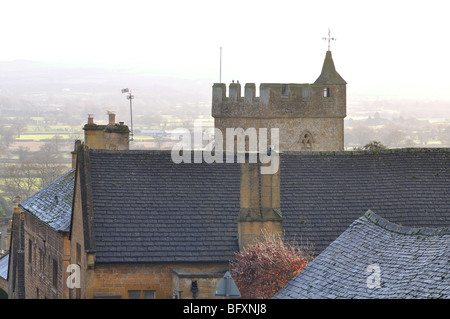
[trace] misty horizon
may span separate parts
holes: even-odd
[[[91,1],[63,2],[52,0],[33,1],[24,0],[4,3],[0,28],[7,31],[0,36],[7,46],[0,53],[0,61],[41,61],[46,64],[80,69],[97,68],[130,72],[135,74],[205,81],[211,83],[219,82],[220,64],[224,84],[238,79],[241,83],[313,83],[319,74],[328,44],[323,38],[328,36],[328,29],[335,40],[330,43],[337,70],[348,83],[348,96],[364,96],[427,100],[450,100],[450,82],[447,75],[450,65],[446,55],[448,44],[444,40],[449,26],[446,1],[434,0],[429,3],[399,0],[394,2],[385,0],[369,3],[352,0],[342,2],[330,1],[303,3],[299,1],[281,0],[275,5],[269,1],[228,1],[226,6],[203,0],[186,1],[173,0],[161,2],[131,0],[125,5],[118,1]],[[220,48],[224,51],[220,62]],[[130,85],[123,79],[123,86]]]

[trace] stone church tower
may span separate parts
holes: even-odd
[[[226,85],[222,83],[213,84],[212,115],[215,120],[215,127],[221,130],[225,137],[226,128],[241,128],[245,130],[249,128],[266,128],[269,135],[271,128],[279,128],[279,151],[321,151],[344,150],[344,119],[346,115],[346,82],[337,72],[333,61],[331,51],[327,51],[320,76],[311,84],[298,84],[262,83],[259,88],[260,96],[256,96],[256,88],[254,83],[246,83],[244,89],[244,96],[241,95],[241,83],[230,83],[228,97],[226,93]],[[224,149],[226,148],[224,139]]]

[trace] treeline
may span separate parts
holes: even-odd
[[[23,200],[28,198],[41,189],[47,186],[53,182],[59,177],[70,169],[67,159],[64,159],[58,149],[57,144],[49,142],[42,145],[38,151],[31,152],[28,148],[20,147],[15,153],[16,157],[13,163],[4,161],[0,162],[0,217],[5,216],[10,214],[14,200],[18,196]]]
[[[439,122],[432,122],[429,120],[421,120],[410,117],[406,119],[402,117],[387,119],[383,118],[376,112],[373,117],[371,116],[363,120],[354,120],[350,118],[345,124],[345,146],[349,148],[361,146],[366,144],[373,140],[380,141],[389,148],[416,147],[450,147],[450,120],[443,119]]]

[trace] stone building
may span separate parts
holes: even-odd
[[[69,240],[75,179],[76,151],[72,155],[72,169],[45,188],[22,202],[18,198],[12,220],[12,239],[9,247],[11,259],[9,270],[9,298],[58,299],[69,297],[69,290],[66,284],[67,274],[66,270],[70,263],[70,244]],[[110,113],[107,126],[95,124],[92,115],[88,119],[88,123],[84,126],[85,134],[85,140],[93,147],[125,150],[129,148],[128,134],[130,129],[122,123],[115,123],[115,114]],[[80,147],[81,141],[75,142],[75,148]]]
[[[81,273],[81,288],[73,298],[171,298],[183,291],[182,298],[192,298],[192,282],[196,282],[199,288],[197,298],[211,297],[217,284],[223,276],[234,253],[238,248],[234,221],[236,217],[221,209],[219,203],[225,203],[232,196],[235,200],[239,195],[239,172],[236,167],[223,165],[185,165],[172,163],[170,152],[154,151],[120,151],[92,150],[83,146],[79,148],[71,233],[71,261],[80,265]],[[214,187],[213,181],[219,182],[219,178],[228,179],[231,186],[226,186],[229,192],[224,192],[218,183]],[[205,184],[212,187],[205,193]],[[224,178],[223,173],[229,176]]]
[[[72,189],[48,196],[42,190],[34,199],[45,198],[48,209],[36,209],[32,200],[14,215],[10,260],[9,278],[18,293],[15,298],[36,298],[37,292],[36,281],[41,278],[51,283],[52,275],[56,273],[61,292],[53,287],[39,289],[39,296],[51,298],[171,298],[212,298],[215,288],[229,267],[229,263],[238,251],[260,236],[262,230],[281,233],[289,240],[314,244],[317,256],[355,221],[369,209],[390,221],[412,227],[450,226],[450,217],[448,204],[450,177],[450,153],[448,149],[419,149],[389,150],[378,152],[343,152],[343,120],[345,116],[345,82],[335,70],[331,52],[327,52],[321,74],[314,84],[261,84],[260,97],[255,97],[253,85],[247,85],[244,99],[240,95],[240,85],[232,82],[228,98],[223,84],[213,85],[213,113],[217,128],[280,128],[280,165],[275,174],[261,174],[261,163],[240,163],[236,160],[217,163],[188,161],[176,164],[170,151],[128,150],[129,129],[111,117],[108,126],[96,125],[90,117],[85,128],[85,143],[78,142],[73,153],[73,169],[68,174],[73,178]],[[65,214],[64,234],[49,226],[55,219],[52,213],[56,200],[60,203],[64,193],[71,199],[70,213]],[[53,253],[44,257],[43,268],[56,266],[55,271],[43,269],[48,278],[25,274],[39,269],[41,248]],[[75,285],[67,286],[67,279],[75,274]],[[65,265],[72,265],[74,273],[67,273]],[[188,153],[194,159],[196,154]]]
[[[287,240],[313,244],[317,256],[346,230],[351,223],[370,209],[389,220],[406,226],[432,228],[450,225],[450,217],[448,204],[450,173],[450,151],[441,149],[422,149],[388,150],[380,153],[364,152],[285,152],[280,155],[280,176],[264,181],[257,163],[173,163],[170,151],[122,151],[92,150],[82,146],[79,150],[71,235],[71,260],[80,262],[81,286],[78,296],[82,298],[120,298],[141,297],[170,298],[183,290],[182,298],[194,298],[193,283],[197,284],[196,298],[211,298],[215,287],[224,274],[237,251],[250,242],[264,229],[282,232]]]
[[[230,83],[227,96],[225,83],[217,83],[213,85],[212,112],[215,122],[215,127],[219,129],[225,137],[226,128],[241,128],[245,130],[249,128],[267,128],[270,141],[270,128],[279,128],[279,151],[300,151],[323,150],[327,151],[344,150],[344,119],[346,115],[346,83],[336,70],[332,56],[331,51],[327,51],[320,76],[311,84],[299,84],[261,83],[259,89],[259,96],[256,96],[256,88],[254,83],[245,84],[243,97],[240,83]],[[226,141],[223,146],[226,148]]]
[[[70,225],[75,169],[72,169],[39,192],[22,202],[17,202],[15,215],[20,223],[14,223],[13,233],[18,233],[19,241],[15,240],[14,245],[20,242],[21,248],[11,248],[14,262],[10,271],[11,278],[15,280],[23,277],[24,284],[15,284],[12,280],[10,290],[10,298],[59,299],[67,297],[68,290],[63,278],[69,262],[69,252],[70,244],[68,240]]]
[[[24,215],[19,206],[20,200],[21,199],[17,198],[15,204],[11,220],[11,227],[9,244],[8,277],[8,298],[13,299],[25,299],[25,266],[26,260],[24,255],[25,253]]]

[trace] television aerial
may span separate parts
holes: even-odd
[[[127,88],[121,90],[122,94],[127,93],[127,98],[130,102],[130,128],[131,126],[130,133],[130,141],[133,141],[133,135],[134,137],[133,130],[133,122],[132,105],[132,100],[134,99],[134,95],[132,93],[131,89]]]

